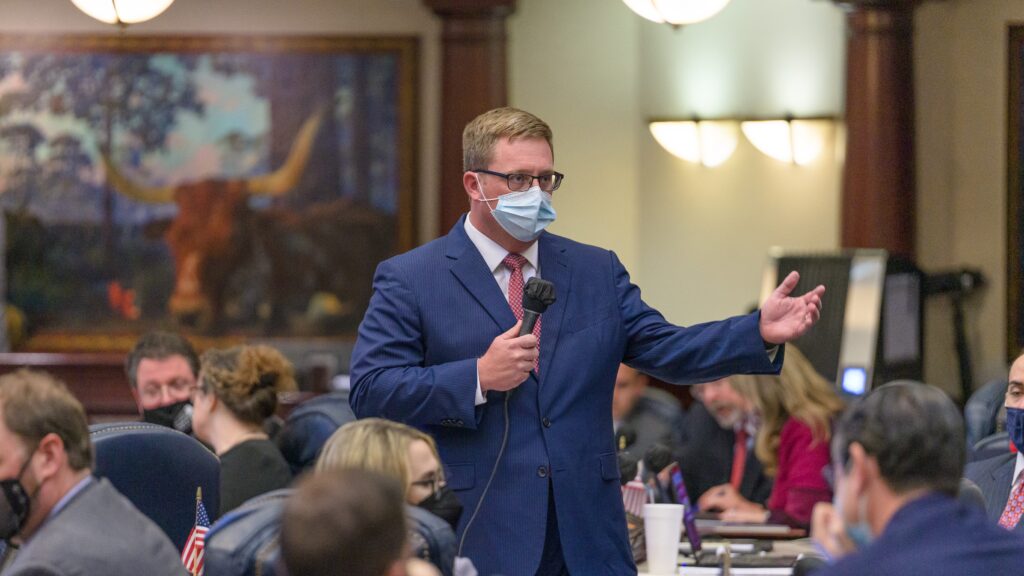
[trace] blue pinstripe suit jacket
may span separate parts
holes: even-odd
[[[979,486],[985,498],[987,514],[991,522],[998,523],[1009,499],[1011,486],[1017,457],[1016,453],[1009,453],[981,461],[968,463],[964,472],[964,476]],[[1024,534],[1024,519],[1015,526],[1015,531]]]
[[[669,382],[688,384],[740,373],[778,373],[783,352],[770,362],[759,334],[757,314],[683,328],[671,324],[641,300],[639,291],[614,253],[543,232],[539,240],[539,271],[556,286],[557,300],[544,314],[540,348],[540,374],[532,375],[512,393],[509,407],[510,441],[479,514],[467,536],[463,554],[473,560],[482,575],[530,576],[536,571],[543,550],[550,481],[565,559],[572,574],[634,574],[621,499],[610,409],[618,363],[622,362]],[[496,336],[512,327],[516,320],[484,260],[465,233],[461,218],[448,235],[378,265],[373,295],[353,352],[351,405],[359,417],[377,416],[404,422],[430,432],[437,441],[450,485],[465,506],[460,533],[477,503],[496,458],[504,430],[503,393],[488,392],[486,404],[475,406],[476,362]]]

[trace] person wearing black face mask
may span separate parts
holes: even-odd
[[[986,509],[990,519],[1006,529],[1024,534],[1024,519],[1019,511],[1024,503],[1024,354],[1016,359],[1010,368],[1005,402],[1006,414],[1006,428],[1010,441],[1017,449],[1016,454],[1009,451],[1003,455],[978,462],[973,462],[968,465],[964,475],[981,489],[986,501]]]
[[[180,557],[168,537],[104,479],[91,476],[92,450],[84,409],[61,382],[44,373],[22,370],[0,377],[0,536],[9,546],[20,546],[3,571],[4,576],[103,574],[107,576],[169,576],[182,574]]]
[[[343,469],[365,469],[392,477],[406,487],[405,504],[425,510],[445,521],[444,532],[451,528],[448,538],[440,537],[436,540],[447,540],[454,543],[454,532],[463,512],[462,504],[454,492],[446,485],[444,471],[433,438],[421,431],[397,422],[375,418],[368,418],[346,424],[337,430],[324,445],[316,465],[316,473],[328,473]],[[439,565],[439,559],[428,554],[422,554],[446,575],[452,574],[453,565]],[[410,540],[414,546],[425,539],[415,534],[413,528]],[[459,564],[469,563],[466,559],[456,559]],[[449,555],[455,557],[454,545]],[[421,554],[422,550],[413,550],[414,554]]]
[[[187,434],[192,434],[192,410],[191,396],[196,386],[199,367],[199,359],[192,345],[181,335],[169,332],[155,331],[142,336],[127,357],[125,366],[128,379],[143,421],[169,427]]]

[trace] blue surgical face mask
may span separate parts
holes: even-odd
[[[543,191],[536,185],[525,191],[508,193],[497,198],[497,206],[491,210],[491,214],[502,228],[517,240],[524,242],[533,242],[548,225],[555,221],[557,215],[552,205],[552,195]],[[482,201],[491,202],[496,200],[483,197]],[[482,185],[478,177],[478,186],[480,186],[482,196]]]
[[[1020,453],[1024,453],[1024,409],[1010,407],[1006,407],[1006,428],[1009,438]]]

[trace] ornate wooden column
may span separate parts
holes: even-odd
[[[913,56],[913,11],[919,0],[834,0],[848,11],[848,47],[846,85],[846,119],[847,139],[842,198],[842,246],[880,248],[911,258],[915,255],[915,174]]]
[[[462,130],[471,119],[489,109],[507,104],[506,19],[515,9],[515,0],[424,0],[424,4],[443,19],[442,93],[441,100],[440,233],[445,234],[467,208],[467,201],[462,182],[462,157],[461,142]]]

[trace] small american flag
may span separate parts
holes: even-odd
[[[647,492],[643,483],[635,480],[632,480],[622,487],[623,504],[626,511],[636,516],[642,517],[643,511],[643,506],[647,501]]]
[[[182,553],[182,560],[185,567],[192,576],[203,576],[204,541],[209,529],[210,521],[202,501],[201,488],[197,488],[196,503],[195,523]]]

